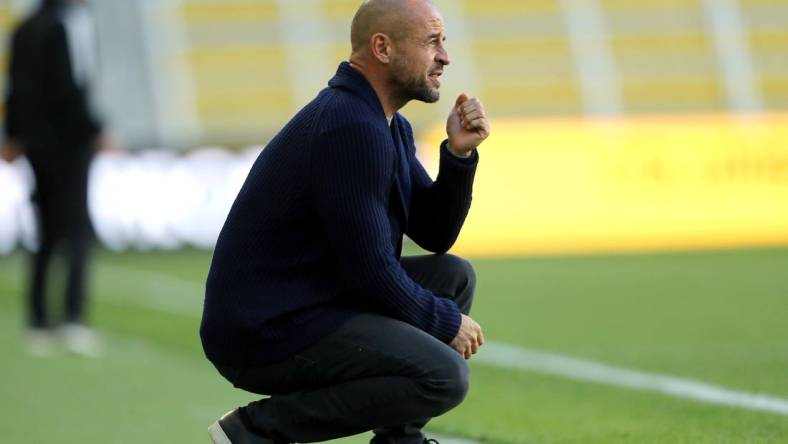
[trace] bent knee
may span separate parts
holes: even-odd
[[[464,277],[465,281],[465,287],[473,291],[476,285],[476,273],[474,268],[471,263],[467,260],[459,257],[457,257],[459,263],[458,267],[462,276]]]
[[[462,291],[467,288],[474,289],[476,284],[476,275],[475,270],[472,265],[468,260],[452,254],[441,254],[442,267],[446,272],[453,276],[458,291]]]
[[[469,389],[469,370],[467,362],[457,353],[451,349],[448,354],[441,359],[441,363],[424,381],[428,399],[434,402],[436,412],[435,416],[442,414],[459,405],[465,398]]]

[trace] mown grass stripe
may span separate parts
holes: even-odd
[[[576,380],[651,392],[718,405],[788,415],[788,399],[778,397],[735,390],[687,378],[612,366],[598,362],[501,343],[488,341],[474,359],[475,363],[518,371],[529,371]],[[202,307],[202,286],[188,280],[156,272],[113,265],[104,265],[105,270],[111,273],[112,277],[131,277],[135,284],[145,287],[146,291],[134,293],[134,299],[130,302],[181,315],[198,316]],[[118,302],[121,298],[102,297]]]

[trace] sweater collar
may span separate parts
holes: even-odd
[[[376,111],[385,123],[387,120],[382,105],[375,91],[363,74],[351,66],[349,62],[343,61],[339,66],[335,75],[327,84],[333,88],[344,88],[349,90],[360,97]]]

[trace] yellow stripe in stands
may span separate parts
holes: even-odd
[[[278,19],[278,6],[276,0],[266,0],[264,1],[226,1],[204,2],[186,2],[181,8],[182,17],[188,25],[204,24],[216,24],[246,22],[268,22]]]
[[[466,0],[464,3],[464,11],[470,16],[482,16],[489,15],[493,16],[502,15],[513,15],[532,14],[548,12],[560,12],[560,5],[558,0],[497,0],[493,1],[483,0]]]

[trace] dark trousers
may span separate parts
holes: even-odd
[[[305,350],[281,362],[257,368],[216,368],[238,388],[272,397],[250,403],[245,410],[249,422],[255,429],[282,442],[318,442],[374,430],[373,443],[421,444],[425,438],[420,429],[432,418],[440,415],[459,405],[467,393],[469,381],[469,370],[466,361],[453,349],[421,330],[398,320],[377,314],[365,313],[354,317],[336,331]],[[455,256],[446,254],[402,258],[401,264],[413,280],[439,296],[453,299],[465,315],[470,312],[475,286],[475,274],[469,262]]]
[[[30,285],[28,293],[29,326],[36,328],[50,327],[50,321],[46,301],[48,277],[53,257],[58,252],[62,253],[66,263],[64,317],[65,322],[84,323],[85,287],[86,266],[92,233],[88,212],[88,177],[89,159],[69,159],[69,161],[55,162],[51,159],[40,159],[34,155],[29,156],[36,180],[36,189],[33,200],[37,218],[39,245],[38,250],[31,256],[30,271]]]

